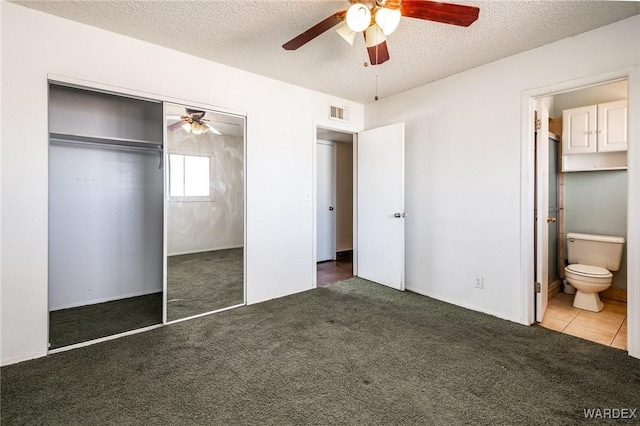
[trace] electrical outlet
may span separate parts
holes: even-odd
[[[483,287],[483,277],[476,277],[475,279],[475,283],[474,287],[477,288],[482,289]]]

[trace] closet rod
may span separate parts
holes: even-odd
[[[103,138],[77,135],[54,133],[50,133],[50,142],[54,143],[71,144],[75,144],[87,146],[94,146],[98,145],[103,146],[106,148],[125,149],[131,149],[139,151],[143,151],[162,152],[162,143],[156,142],[115,138]]]

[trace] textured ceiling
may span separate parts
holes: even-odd
[[[144,0],[128,1],[13,1],[21,5],[139,39],[279,80],[362,103],[372,102],[376,93],[383,98],[507,56],[590,30],[640,13],[640,1],[486,1],[453,1],[458,3],[477,6],[481,9],[478,21],[466,28],[403,17],[397,30],[387,39],[391,60],[379,66],[364,66],[368,61],[364,40],[359,36],[352,47],[331,29],[296,51],[284,51],[282,44],[334,13],[349,6],[348,1],[320,0],[248,0],[166,1]]]

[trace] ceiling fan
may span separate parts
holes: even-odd
[[[170,130],[174,130],[180,127],[184,130],[195,135],[203,134],[209,131],[217,135],[222,135],[218,130],[206,123],[207,119],[204,119],[205,111],[186,108],[185,107],[186,115],[176,116],[168,116],[168,118],[178,119],[180,120],[166,127]]]
[[[348,0],[352,4],[349,8],[337,12],[281,46],[286,50],[295,50],[307,43],[338,24],[343,23],[336,31],[348,42],[352,45],[357,33],[363,32],[371,65],[379,65],[389,60],[389,54],[385,38],[394,31],[400,22],[401,16],[467,27],[478,19],[479,8],[472,6],[461,5],[424,0]]]

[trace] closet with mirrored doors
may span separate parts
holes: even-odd
[[[51,81],[49,87],[49,347],[50,351],[62,350],[216,312],[245,304],[244,261],[244,198],[245,116],[89,88]]]

